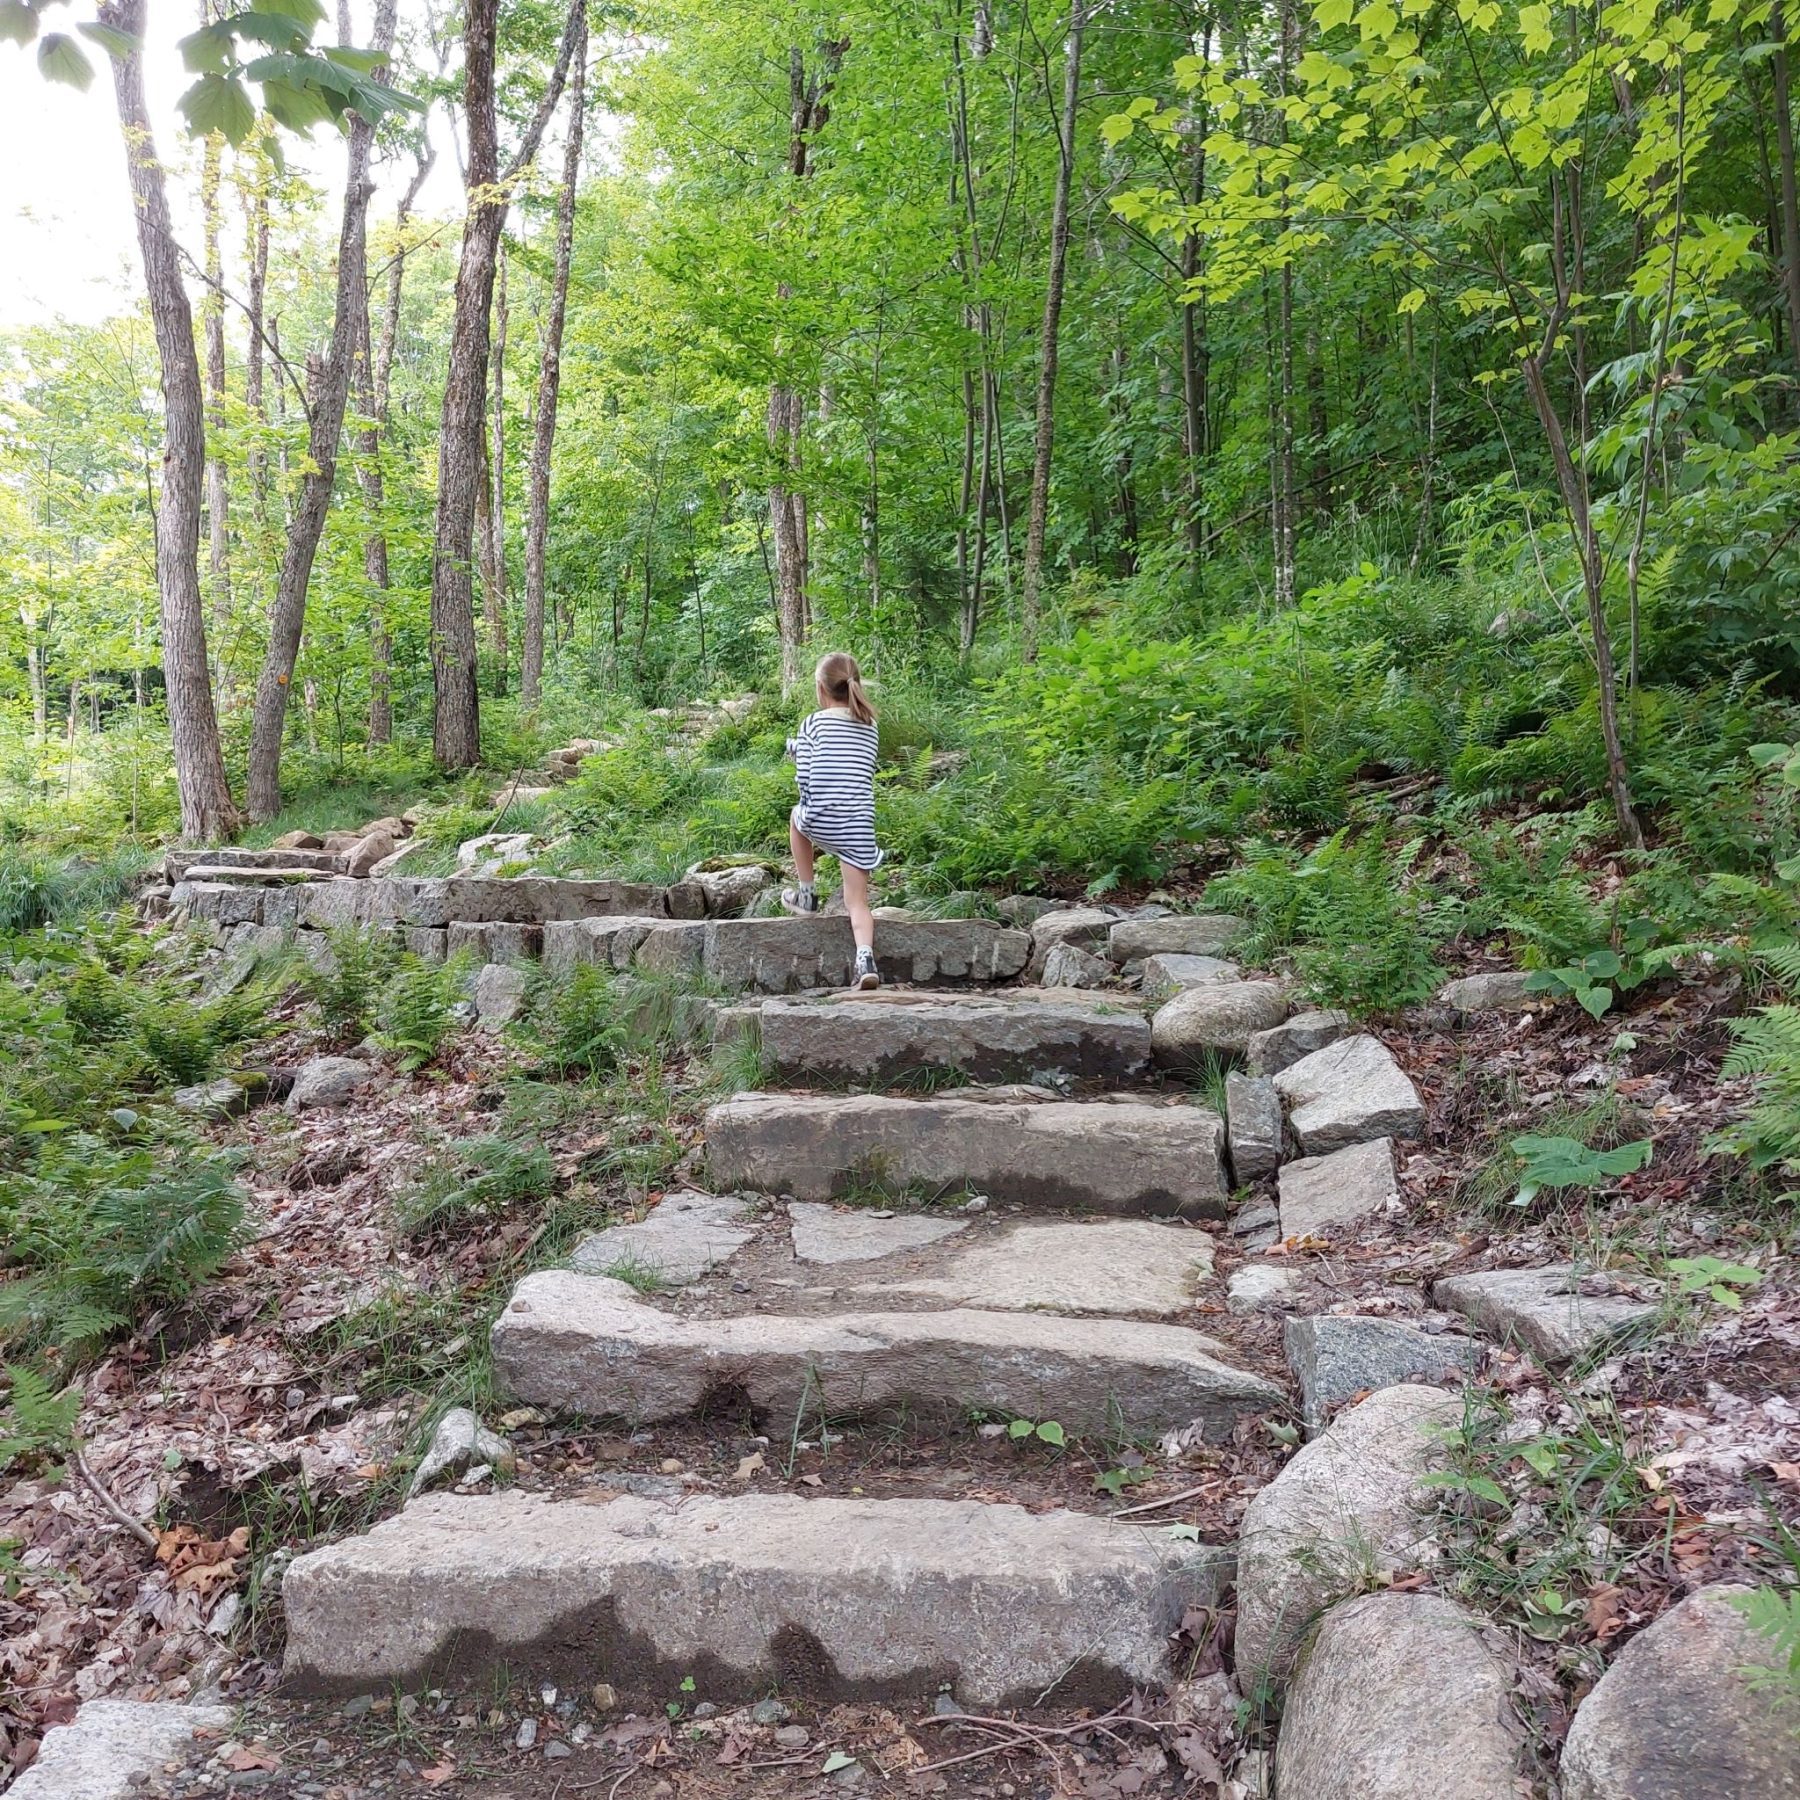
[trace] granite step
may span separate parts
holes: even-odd
[[[640,1426],[734,1405],[782,1436],[822,1424],[901,1413],[935,1425],[963,1419],[970,1411],[1059,1422],[1070,1435],[1121,1431],[1136,1438],[1198,1423],[1211,1440],[1225,1437],[1240,1417],[1281,1407],[1281,1388],[1227,1361],[1224,1346],[1180,1325],[955,1306],[940,1311],[875,1311],[798,1315],[760,1312],[709,1318],[664,1311],[623,1280],[549,1270],[525,1277],[491,1330],[495,1374],[510,1396],[532,1405]]]
[[[765,1063],[776,1080],[874,1087],[935,1075],[963,1076],[979,1082],[1102,1080],[1117,1085],[1137,1080],[1149,1065],[1150,1022],[1131,1000],[1078,990],[1015,988],[1000,992],[951,996],[899,992],[770,999],[761,1004],[758,1026]]]
[[[788,1193],[804,1201],[824,1201],[858,1191],[922,1192],[930,1196],[969,1187],[999,1202],[1104,1212],[1224,1218],[1230,1189],[1223,1166],[1223,1124],[1215,1113],[1198,1105],[1116,1096],[1107,1103],[995,1098],[953,1092],[924,1100],[869,1095],[743,1094],[710,1109],[705,1120],[708,1164],[717,1189]]]
[[[690,1678],[699,1696],[724,1704],[778,1691],[817,1700],[929,1700],[947,1685],[963,1707],[1111,1703],[1167,1677],[1167,1643],[1188,1608],[1215,1604],[1231,1575],[1231,1553],[1130,1522],[965,1500],[801,1498],[795,1495],[553,1498],[517,1491],[485,1497],[425,1497],[367,1533],[296,1558],[283,1576],[287,1679],[299,1692],[340,1693],[519,1674],[584,1686],[606,1680],[627,1700],[657,1709]]]

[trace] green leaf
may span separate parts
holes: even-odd
[[[79,31],[117,60],[123,60],[140,50],[142,37],[95,22],[82,22],[76,27]]]
[[[1314,10],[1314,20],[1321,32],[1349,23],[1353,13],[1353,0],[1321,0]]]
[[[327,17],[326,8],[321,0],[262,0],[262,4],[255,9],[258,14],[290,19],[306,29],[307,34]]]
[[[38,56],[40,70],[47,79],[85,91],[92,83],[94,72],[92,64],[77,42],[67,33],[46,34],[40,42]]]
[[[265,107],[275,121],[286,128],[305,133],[314,126],[335,116],[340,109],[322,91],[283,80],[266,80],[261,87]]]
[[[202,77],[182,96],[178,104],[192,131],[199,135],[221,132],[234,147],[243,143],[255,128],[257,112],[241,82],[236,77],[210,74]]]
[[[216,22],[181,38],[178,44],[185,68],[194,75],[229,73],[234,50],[234,40],[230,29]]]
[[[1066,1440],[1063,1427],[1057,1421],[1046,1421],[1039,1424],[1036,1429],[1036,1436],[1041,1440],[1056,1447],[1065,1447]]]
[[[36,38],[39,28],[38,13],[22,0],[0,0],[0,40],[28,44]]]
[[[1426,304],[1427,295],[1425,289],[1415,287],[1403,296],[1398,303],[1396,310],[1402,317],[1416,313]]]
[[[1597,980],[1609,980],[1617,976],[1623,971],[1624,965],[1619,955],[1611,949],[1601,949],[1590,953],[1583,958],[1581,967],[1591,977]]]
[[[1581,1007],[1598,1021],[1614,1004],[1615,994],[1610,987],[1584,986],[1576,988],[1574,996]]]
[[[1008,1427],[1009,1437],[1014,1440],[1020,1440],[1031,1437],[1035,1428],[1032,1421],[1025,1419],[1014,1419]]]

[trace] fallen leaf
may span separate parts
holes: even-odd
[[[765,1468],[765,1458],[763,1452],[759,1450],[740,1458],[734,1477],[738,1482],[747,1482]]]

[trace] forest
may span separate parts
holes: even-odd
[[[918,985],[1088,987],[1156,1022],[1138,1101],[1216,1112],[1232,1159],[1253,1052],[1244,1030],[1165,1056],[1164,1012],[1222,978],[1275,1029],[1347,1034],[1414,1094],[1374,1224],[1288,1230],[1298,1113],[1271,1089],[1273,1160],[1209,1196],[1232,1298],[1194,1304],[1303,1409],[1218,1436],[1084,1431],[1044,1410],[965,1408],[948,1464],[979,1500],[1143,1513],[1190,1542],[1230,1537],[1320,1426],[1291,1332],[1327,1312],[1412,1319],[1436,1274],[1555,1258],[1655,1337],[1549,1374],[1490,1343],[1432,1487],[1440,1559],[1372,1584],[1454,1597],[1521,1645],[1522,1793],[1698,1791],[1574,1785],[1583,1706],[1706,1584],[1739,1584],[1787,1707],[1800,1689],[1800,1281],[1792,1258],[1800,1112],[1800,197],[1785,0],[406,0],[233,0],[0,0],[0,96],[65,85],[108,99],[110,204],[131,222],[132,286],[103,317],[43,317],[0,282],[0,1723],[0,1789],[96,1694],[261,1703],[276,1690],[283,1571],[400,1508],[453,1411],[501,1422],[525,1486],[614,1473],[834,1499],[944,1478],[941,1449],[757,1418],[612,1434],[517,1401],[496,1369],[510,1293],[702,1182],[713,1116],[775,1084],[774,1052],[730,1033],[790,976],[723,977],[727,925],[777,924],[795,776],[789,749],[825,652],[858,657],[879,719],[877,931],[1017,948],[1005,975],[908,947]],[[402,1783],[475,1779],[566,1742],[642,1793],[668,1758],[831,1757],[754,1791],[798,1796],[847,1767],[957,1770],[933,1792],[1030,1794],[1260,1796],[1303,1736],[1231,1647],[1243,1596],[1180,1616],[1188,1677],[1238,1683],[1226,1717],[1157,1713],[1128,1761],[1120,1714],[971,1708],[944,1726],[1005,1738],[936,1762],[879,1709],[701,1719],[692,1672],[639,1717],[564,1689],[427,1726],[395,1714]],[[635,895],[667,951],[551,960],[581,912],[408,912],[470,876],[516,892]],[[337,1794],[378,1757],[332,1714],[258,1712],[246,1770],[321,1777],[303,1744],[341,1734]],[[901,1192],[862,1169],[830,1201],[1002,1230],[972,1174]],[[1774,1757],[1737,1792],[1787,1793],[1793,1744],[1738,1717],[1691,1733]],[[890,1100],[1006,1080],[1046,1099],[1035,1065],[998,1076],[930,1065]],[[1238,1307],[1236,1261],[1263,1255],[1310,1300]],[[399,911],[309,915],[307,895],[374,874]],[[352,1105],[293,1100],[314,1064],[348,1062]],[[612,1284],[679,1310],[654,1272],[617,1263]],[[1186,976],[1118,948],[1140,924]],[[1099,1100],[1088,1070],[1049,1097]],[[1266,1202],[1268,1243],[1232,1236]]]

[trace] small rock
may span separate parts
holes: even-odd
[[[296,1072],[286,1105],[291,1112],[344,1106],[376,1073],[370,1064],[354,1058],[327,1055],[311,1058]]]
[[[1103,942],[1114,922],[1115,914],[1093,907],[1064,907],[1044,913],[1031,925],[1031,953],[1026,972],[1026,980],[1036,982],[1041,981],[1050,953],[1056,946],[1065,944],[1085,948]]]
[[[487,1429],[470,1409],[453,1407],[439,1422],[428,1450],[416,1470],[408,1491],[409,1499],[421,1493],[448,1474],[458,1474],[483,1463],[511,1470],[516,1459],[508,1441]]]
[[[811,1734],[807,1727],[795,1724],[779,1727],[773,1735],[775,1743],[785,1748],[802,1748],[811,1741]]]
[[[536,1743],[538,1731],[537,1720],[529,1717],[520,1721],[514,1741],[517,1748],[521,1750],[530,1750]]]
[[[309,832],[298,830],[286,833],[272,841],[271,847],[278,850],[321,850],[324,846],[323,839]]]
[[[476,979],[474,998],[476,1022],[485,1032],[496,1033],[514,1021],[523,1010],[530,979],[526,970],[505,964],[486,964],[480,969]]]
[[[1278,1307],[1291,1301],[1298,1285],[1295,1276],[1288,1271],[1268,1264],[1246,1264],[1233,1272],[1227,1283],[1227,1310],[1234,1315],[1244,1315]]]
[[[778,1699],[766,1698],[755,1704],[751,1711],[752,1722],[762,1726],[772,1726],[784,1724],[792,1718],[791,1710]]]
[[[373,831],[362,838],[346,853],[343,866],[346,874],[355,877],[368,877],[376,865],[394,854],[397,847],[396,839],[386,831]]]
[[[1146,1006],[1159,1007],[1187,988],[1242,980],[1242,971],[1237,963],[1210,956],[1171,953],[1146,957],[1143,962],[1141,992]]]
[[[1045,987],[1091,988],[1103,985],[1113,974],[1110,965],[1100,958],[1072,943],[1062,942],[1054,945],[1046,957],[1040,983]]]
[[[1176,1723],[1195,1726],[1204,1731],[1222,1733],[1235,1725],[1238,1699],[1229,1676],[1222,1671],[1215,1671],[1207,1675],[1176,1683],[1171,1692],[1171,1709]]]
[[[660,1464],[660,1472],[665,1475],[679,1475],[685,1471],[685,1464],[681,1459],[673,1457],[665,1457]]]
[[[571,1746],[567,1742],[560,1740],[553,1740],[545,1744],[544,1753],[546,1760],[561,1760],[571,1757],[573,1753]]]
[[[1278,1176],[1280,1227],[1283,1237],[1331,1237],[1333,1226],[1399,1206],[1399,1192],[1391,1140],[1383,1138],[1324,1155],[1301,1158],[1282,1167]]]
[[[1583,1279],[1571,1263],[1525,1269],[1491,1270],[1445,1278],[1434,1286],[1436,1302],[1465,1314],[1475,1325],[1501,1341],[1517,1340],[1545,1367],[1558,1366],[1594,1354],[1618,1336],[1650,1323],[1657,1314],[1656,1306],[1626,1297],[1583,1292]]]
[[[1502,971],[1478,974],[1449,981],[1434,996],[1437,1004],[1465,1016],[1487,1012],[1520,1010],[1543,998],[1526,991],[1527,973],[1520,971]]]
[[[1330,1314],[1288,1319],[1284,1328],[1284,1349],[1301,1391],[1303,1414],[1310,1428],[1317,1429],[1334,1406],[1358,1393],[1415,1381],[1433,1381],[1458,1377],[1478,1364],[1481,1350],[1474,1340],[1451,1332],[1433,1334],[1401,1320],[1352,1314]]]
[[[1281,1102],[1273,1081],[1266,1077],[1249,1076],[1234,1070],[1227,1074],[1225,1085],[1229,1153],[1235,1182],[1241,1186],[1274,1174],[1280,1165],[1284,1133]]]
[[[1160,917],[1140,916],[1115,923],[1108,936],[1107,953],[1112,962],[1128,968],[1153,956],[1217,956],[1244,929],[1242,920],[1225,914],[1197,915],[1170,914]]]
[[[171,1100],[178,1110],[212,1121],[224,1121],[249,1111],[260,1095],[267,1092],[266,1078],[226,1076],[207,1083],[176,1089]]]
[[[711,1701],[702,1701],[693,1708],[692,1717],[696,1720],[710,1719],[718,1713],[718,1705]]]
[[[456,855],[458,867],[479,874],[492,874],[506,865],[528,862],[536,842],[532,833],[489,833],[465,841],[459,845]]]
[[[613,1711],[619,1704],[617,1692],[611,1684],[602,1682],[595,1685],[591,1692],[592,1705],[598,1711],[603,1713]]]
[[[1272,1028],[1252,1034],[1245,1051],[1246,1068],[1252,1073],[1272,1075],[1349,1034],[1354,1027],[1348,1013],[1331,1010],[1315,1010],[1300,1013]]]
[[[1003,896],[996,902],[995,910],[1004,922],[1015,927],[1027,929],[1047,913],[1055,909],[1057,903],[1042,896],[1016,894]]]
[[[1303,1058],[1275,1075],[1276,1085],[1289,1108],[1289,1125],[1304,1155],[1316,1156],[1381,1137],[1414,1137],[1423,1129],[1427,1116],[1416,1089],[1383,1042],[1367,1034],[1341,1040]]]

